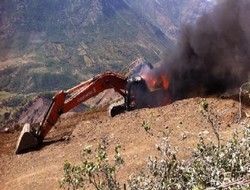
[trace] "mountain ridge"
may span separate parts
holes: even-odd
[[[171,20],[176,18],[168,18],[167,16],[158,23],[139,10],[137,6],[146,7],[141,4],[134,5],[140,1],[134,3],[130,0],[122,0],[118,1],[110,0],[106,1],[102,0],[82,0],[74,1],[70,0],[62,1],[56,0],[50,1],[46,0],[42,1],[31,0],[15,1],[4,1],[0,6],[0,23],[1,27],[0,32],[0,63],[2,66],[0,70],[0,89],[10,91],[27,93],[53,90],[69,88],[77,83],[105,70],[110,70],[118,72],[125,66],[137,59],[142,57],[153,64],[159,62],[166,50],[174,45],[177,27],[173,29],[173,36],[169,35],[162,26],[166,23],[165,19]],[[171,4],[174,8],[175,3],[171,1],[158,1],[152,0],[147,2],[161,3],[164,8]],[[194,7],[201,1],[195,0],[193,3]],[[163,13],[159,11],[158,15],[164,17]],[[179,6],[175,10],[183,10]],[[177,16],[182,11],[177,11]],[[170,23],[169,28],[174,27]],[[22,84],[24,80],[27,84]],[[57,82],[48,82],[52,80]]]

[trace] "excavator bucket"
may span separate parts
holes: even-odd
[[[18,140],[16,147],[16,154],[18,154],[24,152],[26,150],[34,148],[38,146],[38,140],[33,131],[29,123],[26,123],[23,128]]]

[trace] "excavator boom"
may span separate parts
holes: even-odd
[[[91,79],[80,84],[66,91],[61,91],[57,92],[53,98],[50,106],[44,117],[43,121],[37,130],[35,130],[28,124],[25,125],[19,137],[16,148],[16,152],[17,154],[39,146],[47,134],[56,123],[61,114],[65,113],[80,104],[92,97],[93,97],[107,89],[113,88],[117,92],[121,94],[126,99],[126,93],[127,79],[125,76],[115,73],[111,72],[107,72],[96,76]]]

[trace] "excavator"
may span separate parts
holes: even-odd
[[[112,72],[105,72],[94,77],[72,88],[65,91],[62,90],[57,92],[52,99],[50,106],[45,114],[43,119],[37,129],[36,129],[29,124],[25,124],[19,137],[15,150],[16,154],[23,153],[38,147],[42,144],[44,139],[48,133],[56,123],[61,115],[65,113],[87,100],[108,89],[114,89],[118,93],[124,98],[124,104],[115,106],[111,109],[110,114],[112,116],[124,111],[130,111],[136,109],[147,107],[155,107],[157,106],[154,100],[159,96],[165,96],[165,90],[164,93],[159,93],[151,92],[143,78],[139,76],[134,76],[126,77],[120,74]]]

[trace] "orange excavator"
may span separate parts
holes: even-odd
[[[55,94],[50,105],[48,110],[45,115],[41,123],[37,129],[35,129],[28,124],[25,124],[17,142],[16,150],[16,154],[28,151],[37,147],[42,144],[45,137],[51,129],[56,123],[60,116],[80,104],[92,97],[93,97],[107,89],[113,89],[125,98],[123,104],[113,108],[111,111],[111,116],[117,115],[117,111],[131,110],[146,107],[152,107],[156,106],[153,101],[156,97],[154,93],[149,90],[147,85],[144,79],[138,76],[136,77],[126,77],[120,74],[111,72],[105,72],[107,73],[100,74],[66,91],[60,91]]]

